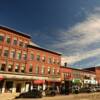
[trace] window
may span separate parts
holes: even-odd
[[[17,59],[20,60],[21,58],[21,53],[19,51],[17,54]]]
[[[19,41],[19,46],[22,47],[23,47],[23,42],[21,41]]]
[[[0,57],[2,54],[2,49],[0,49]]]
[[[21,67],[21,72],[24,73],[25,71],[25,67],[24,63]]]
[[[40,61],[40,55],[37,55],[37,61]]]
[[[4,50],[4,57],[8,57],[9,53],[9,51],[8,50]]]
[[[11,41],[10,37],[7,37],[6,40],[7,43],[9,44]]]
[[[19,72],[19,64],[16,64],[15,68],[15,72]]]
[[[39,72],[39,66],[36,66],[36,74],[40,73]]]
[[[32,72],[33,70],[33,65],[31,64],[30,63],[29,72]]]
[[[23,47],[24,45],[24,48],[27,48],[27,43],[24,43]]]
[[[31,60],[35,59],[34,58],[34,54],[31,54],[30,57]]]
[[[42,65],[41,74],[44,74],[45,72],[45,67],[43,66]]]
[[[55,69],[53,67],[52,72],[53,76],[55,73]]]
[[[48,60],[48,63],[52,64],[50,63],[52,63],[52,59],[50,57]]]
[[[6,67],[6,64],[0,64],[0,71],[5,71]]]
[[[15,58],[15,51],[11,51],[10,56],[10,58]]]
[[[4,36],[0,35],[0,42],[3,42],[4,40]]]
[[[13,45],[17,45],[17,39],[14,39],[13,44]]]
[[[23,55],[23,59],[26,60],[27,58],[27,54],[25,52]]]
[[[52,73],[51,72],[51,70],[49,66],[48,68],[48,74]]]
[[[60,72],[60,71],[61,70],[57,69],[57,73],[59,76]]]
[[[45,63],[46,58],[44,55],[42,58],[43,63],[44,61]]]
[[[14,65],[10,64],[8,66],[8,71],[12,71],[13,70],[13,66]]]

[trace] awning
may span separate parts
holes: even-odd
[[[0,81],[4,79],[4,77],[2,76],[0,76]]]
[[[80,79],[73,79],[73,81],[72,82],[77,84],[82,82],[81,81]]]
[[[45,80],[34,80],[34,82],[33,80],[34,84],[41,84],[45,83]]]

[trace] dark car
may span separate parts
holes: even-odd
[[[32,89],[34,90],[30,90],[30,91],[19,94],[20,95],[15,98],[42,98],[42,91],[36,90],[38,89]]]
[[[96,86],[95,88],[96,92],[100,92],[100,86]]]
[[[46,89],[45,92],[46,96],[55,96],[57,93],[57,89],[53,87],[50,87]]]
[[[85,87],[80,89],[80,93],[86,93],[95,92],[94,88],[90,87]]]

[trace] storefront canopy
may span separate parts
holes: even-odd
[[[41,84],[45,83],[45,80],[34,80],[34,82],[33,80],[34,84]]]
[[[73,79],[73,81],[72,82],[76,84],[79,83],[81,83],[81,80],[79,79]]]

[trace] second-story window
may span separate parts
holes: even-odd
[[[19,41],[19,46],[22,47],[23,47],[23,42],[21,41]]]
[[[16,64],[15,68],[15,72],[19,72],[19,64]]]
[[[40,61],[40,55],[37,55],[37,61]]]
[[[36,70],[36,74],[40,73],[39,72],[39,66],[37,64],[36,68],[35,72]]]
[[[11,40],[11,38],[9,37],[6,38],[6,43],[10,44]]]
[[[24,63],[21,67],[21,72],[24,73],[25,71],[25,67]]]
[[[0,49],[0,57],[2,54],[2,49]]]
[[[41,74],[44,74],[45,72],[45,67],[43,66],[42,65]]]
[[[9,55],[9,50],[4,50],[4,57],[8,57]]]
[[[32,72],[33,70],[33,65],[31,63],[29,67],[29,72]]]
[[[48,74],[52,73],[51,72],[51,68],[49,66],[48,68]]]
[[[10,64],[8,66],[8,71],[12,71],[13,70],[13,66],[14,65]]]
[[[44,55],[42,58],[43,63],[44,61],[45,63],[46,58]]]
[[[55,72],[55,68],[52,69],[52,73],[54,76]]]
[[[6,67],[6,64],[4,63],[2,64],[0,64],[0,71],[5,71]]]

